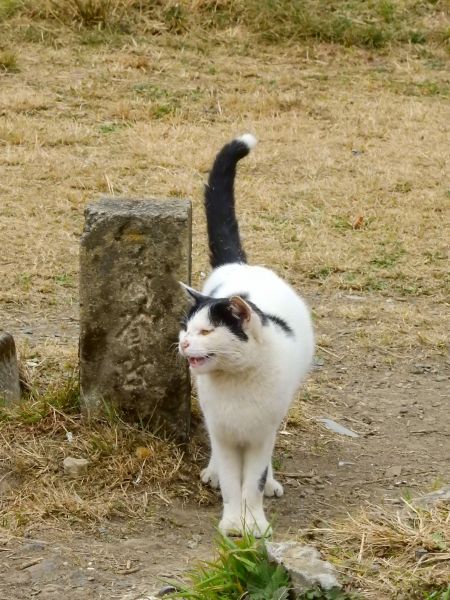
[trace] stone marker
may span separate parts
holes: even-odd
[[[178,282],[190,282],[191,228],[191,203],[186,200],[131,200],[106,198],[87,206],[85,213],[86,221],[81,241],[80,258],[80,373],[81,395],[84,410],[89,414],[100,414],[108,407],[115,407],[127,418],[185,441],[189,432],[190,410],[190,385],[187,364],[178,357],[176,348],[180,319],[186,309],[185,295]]]
[[[63,462],[64,473],[69,476],[74,477],[78,477],[87,474],[89,462],[87,459],[81,458],[79,459],[71,457],[66,457]]]
[[[0,331],[0,399],[10,403],[19,401],[21,396],[19,372],[15,343],[12,335],[4,331]]]
[[[315,547],[301,544],[294,541],[286,541],[288,542],[271,543],[267,543],[267,549],[269,558],[281,565],[288,571],[295,594],[301,594],[318,586],[325,590],[329,590],[335,588],[341,588],[336,576],[336,569],[331,563],[321,560],[319,552]]]

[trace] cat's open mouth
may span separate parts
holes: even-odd
[[[199,367],[204,365],[208,360],[212,358],[212,354],[209,355],[193,357],[192,356],[188,357],[189,366],[192,367]]]

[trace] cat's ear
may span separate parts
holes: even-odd
[[[196,304],[198,304],[204,296],[199,292],[187,285],[182,282],[179,282],[181,287],[182,287],[186,294],[186,295],[190,301]]]
[[[239,296],[232,296],[229,300],[231,311],[234,317],[235,317],[244,323],[248,323],[250,321],[252,310],[250,306],[244,299]]]

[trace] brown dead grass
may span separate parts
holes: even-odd
[[[123,517],[133,520],[151,520],[157,506],[169,505],[174,497],[188,499],[193,496],[202,504],[210,499],[209,492],[200,485],[198,462],[203,450],[194,443],[187,449],[181,449],[174,444],[160,439],[144,429],[124,423],[117,415],[111,415],[107,421],[86,421],[79,415],[78,388],[76,380],[68,379],[65,386],[48,390],[45,396],[32,392],[29,400],[16,408],[0,410],[0,479],[4,482],[0,499],[0,524],[9,531],[22,530],[31,523],[46,522],[63,522],[71,526],[88,526],[109,519]],[[88,474],[78,478],[71,478],[64,474],[63,461],[66,456],[89,459]]]
[[[252,130],[261,141],[254,153],[240,166],[237,184],[239,218],[250,260],[276,268],[312,302],[319,338],[318,355],[363,369],[367,355],[400,369],[415,361],[442,361],[447,349],[448,302],[449,159],[450,119],[448,55],[443,47],[404,46],[379,53],[329,45],[256,46],[247,42],[239,25],[211,36],[131,36],[95,29],[74,33],[54,23],[27,19],[0,24],[2,42],[17,56],[20,72],[0,71],[0,171],[2,263],[0,322],[16,335],[22,359],[33,385],[43,391],[76,366],[78,283],[78,242],[86,203],[102,195],[188,197],[194,204],[193,280],[198,286],[208,269],[201,189],[214,152],[233,135]],[[170,501],[170,494],[204,494],[197,485],[197,458],[180,461],[180,450],[121,422],[84,424],[76,413],[55,408],[49,403],[34,425],[19,417],[5,419],[0,426],[1,445],[0,464],[19,481],[19,489],[2,498],[2,522],[13,528],[33,519],[61,519],[70,523],[93,522],[119,514],[151,519],[151,500]],[[346,560],[355,573],[379,552],[378,542],[366,543],[361,564],[357,560],[361,531],[377,539],[394,524],[389,517],[369,515],[330,534],[329,545],[342,541]],[[393,569],[382,573],[387,596],[403,569],[416,569],[411,560],[411,522],[399,525],[402,542],[399,558],[379,558]],[[70,482],[62,476],[62,460],[68,453],[90,458],[92,466],[87,479]],[[305,396],[319,402],[327,398],[326,377],[309,384]],[[289,426],[310,426],[302,413],[296,406]],[[138,447],[149,448],[159,461],[136,457]],[[35,336],[28,337],[23,331],[31,322]],[[442,527],[438,514],[428,524]],[[67,441],[67,430],[75,434],[73,443]]]
[[[358,514],[343,521],[335,522],[328,528],[315,529],[305,533],[304,541],[313,540],[342,573],[351,577],[353,587],[363,593],[364,598],[376,600],[383,598],[395,598],[399,600],[421,600],[434,590],[446,590],[448,583],[448,566],[450,559],[450,516],[448,508],[443,506],[427,509],[419,509],[405,499],[403,509],[395,512],[385,508],[372,506]]]

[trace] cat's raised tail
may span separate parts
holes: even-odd
[[[225,145],[216,156],[205,189],[205,206],[211,266],[215,268],[228,263],[247,263],[246,255],[242,247],[239,233],[239,229],[235,213],[234,184],[237,162],[246,156],[257,143],[256,138],[251,133],[246,133]]]

